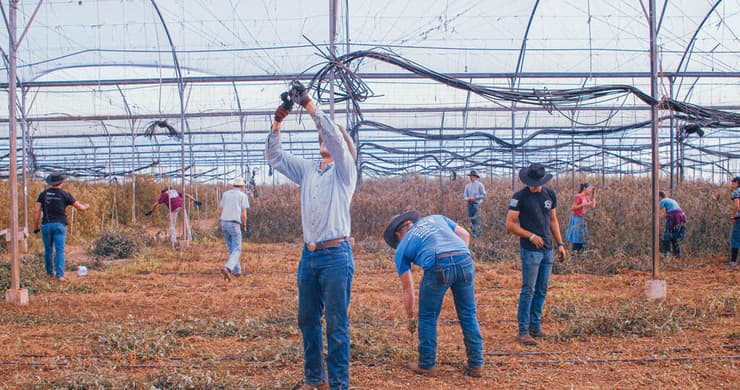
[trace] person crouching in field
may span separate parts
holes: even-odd
[[[265,156],[272,167],[300,186],[301,190],[301,214],[304,244],[298,268],[298,324],[302,334],[304,355],[304,384],[300,389],[349,389],[350,346],[348,311],[352,281],[354,273],[354,260],[350,240],[350,204],[356,187],[357,173],[354,156],[341,130],[328,116],[319,109],[301,83],[293,81],[290,93],[281,95],[283,102],[276,110],[271,132],[267,138]],[[313,119],[319,134],[320,161],[310,161],[283,151],[280,135],[281,122],[289,113],[294,102],[302,106]],[[321,318],[325,309],[327,347],[326,372],[324,366]]]
[[[185,240],[192,241],[192,235],[187,211],[184,207],[184,199],[189,199],[197,206],[203,204],[188,193],[184,194],[174,188],[167,186],[161,192],[159,197],[152,205],[149,211],[145,212],[145,216],[151,216],[160,203],[167,205],[169,216],[169,226],[168,231],[172,249],[177,248],[177,241],[176,226],[178,215],[182,212],[184,218],[185,234]]]
[[[66,237],[66,228],[68,221],[66,214],[66,207],[71,205],[76,209],[82,211],[89,209],[89,204],[80,203],[68,192],[61,188],[63,183],[67,176],[59,172],[52,172],[45,180],[50,187],[40,193],[34,206],[32,221],[35,233],[41,232],[44,246],[44,252],[45,270],[48,277],[55,277],[60,281],[64,281],[64,272],[65,258],[64,253]],[[56,258],[56,264],[53,263]]]
[[[512,196],[506,218],[506,227],[508,231],[520,237],[520,247],[522,267],[522,284],[517,314],[518,332],[517,340],[524,345],[537,345],[535,338],[540,338],[546,335],[541,328],[541,315],[547,291],[554,260],[553,249],[555,243],[561,261],[565,259],[566,254],[556,213],[557,201],[555,191],[543,185],[552,178],[552,174],[546,174],[544,166],[537,164],[533,164],[519,171],[520,180],[527,186]]]
[[[728,264],[731,268],[737,268],[738,264],[738,257],[740,249],[740,176],[737,176],[732,179],[731,183],[733,189],[731,194],[731,198],[733,207],[732,216],[731,245],[731,253],[730,260]]]
[[[482,376],[483,354],[483,344],[478,322],[474,287],[475,283],[475,268],[469,247],[470,235],[466,230],[445,216],[439,215],[431,215],[420,219],[420,214],[414,210],[392,217],[384,232],[384,239],[389,246],[396,249],[394,258],[396,269],[402,285],[402,299],[408,320],[408,329],[412,336],[416,330],[416,317],[414,313],[414,290],[411,265],[415,264],[421,267],[424,271],[419,291],[418,314],[418,362],[410,362],[408,366],[415,373],[428,376],[436,376],[437,323],[446,290],[451,289],[457,314],[462,330],[468,362],[464,365],[466,375],[477,377]]]
[[[593,187],[588,183],[581,183],[579,192],[574,198],[571,210],[571,214],[568,226],[566,230],[566,241],[572,242],[572,248],[571,257],[582,251],[588,237],[588,228],[584,214],[586,213],[588,208],[596,208],[595,193]]]
[[[668,256],[672,245],[673,251],[673,255],[677,258],[681,257],[679,242],[683,240],[685,235],[685,225],[687,220],[683,211],[675,200],[667,197],[663,191],[659,191],[659,196],[660,200],[659,204],[659,208],[662,212],[665,221],[664,230],[660,244],[661,252]]]
[[[245,191],[246,183],[241,177],[238,177],[231,182],[233,188],[223,193],[220,203],[221,210],[220,220],[222,230],[229,254],[228,260],[221,271],[227,281],[230,281],[232,276],[239,277],[241,273],[240,257],[242,244],[242,229],[246,226],[247,218],[247,210],[250,206],[248,197]]]

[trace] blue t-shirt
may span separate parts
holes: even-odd
[[[740,186],[732,191],[731,199],[734,201],[736,199],[740,199]],[[735,216],[736,218],[740,218],[740,209],[736,214]]]
[[[525,249],[535,251],[552,249],[552,235],[550,227],[550,211],[557,208],[557,201],[555,191],[544,186],[540,192],[531,192],[528,186],[513,195],[509,205],[509,210],[519,211],[519,223],[521,227],[541,237],[544,241],[544,247],[538,248],[526,238],[520,237],[520,246]]]
[[[425,270],[432,268],[438,254],[453,252],[469,252],[467,245],[454,231],[457,226],[455,222],[442,215],[430,215],[419,220],[411,226],[399,243],[394,258],[397,271],[399,276],[410,270],[412,262]]]
[[[675,210],[679,210],[680,208],[678,204],[675,200],[668,198],[664,198],[660,201],[659,205],[659,209],[665,208],[667,213],[668,213]]]

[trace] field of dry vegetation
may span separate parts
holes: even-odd
[[[351,303],[351,382],[356,389],[579,388],[738,388],[740,354],[740,271],[726,268],[729,236],[729,188],[703,183],[683,183],[673,195],[690,218],[683,259],[663,259],[662,276],[668,283],[668,297],[661,301],[646,301],[643,287],[650,276],[650,227],[649,182],[639,179],[613,179],[597,190],[598,207],[588,216],[591,239],[585,257],[558,265],[546,302],[543,325],[549,336],[536,348],[516,344],[516,308],[520,282],[517,239],[505,233],[503,222],[511,192],[509,179],[483,179],[489,195],[483,206],[485,230],[483,237],[472,243],[477,272],[476,287],[486,364],[483,378],[473,379],[461,375],[465,349],[451,299],[446,299],[440,319],[438,363],[443,375],[437,378],[418,377],[403,367],[417,356],[405,327],[398,280],[391,261],[392,252],[379,237],[390,215],[414,207],[424,214],[442,213],[468,226],[461,194],[465,180],[409,178],[364,181],[357,190],[352,210],[356,268]],[[61,283],[44,277],[39,236],[32,236],[21,269],[22,285],[30,290],[31,305],[24,307],[0,304],[0,388],[127,389],[201,389],[206,388],[291,389],[302,382],[302,348],[296,320],[297,304],[295,278],[301,242],[298,190],[290,186],[264,186],[249,212],[249,238],[245,240],[241,263],[250,274],[227,284],[218,273],[227,253],[217,225],[219,187],[200,186],[189,190],[205,204],[191,211],[195,232],[192,244],[179,252],[170,251],[164,239],[165,219],[162,209],[152,217],[143,216],[162,186],[142,176],[136,182],[136,223],[131,223],[131,182],[116,187],[69,182],[66,189],[93,206],[87,213],[76,213],[68,240],[67,257],[68,279]],[[558,191],[561,226],[564,231],[574,191],[569,178],[551,183]],[[9,263],[4,249],[0,266],[0,290],[9,288]],[[80,264],[91,268],[89,276],[77,277],[74,271]],[[30,203],[43,187],[38,183],[30,185]],[[0,215],[0,226],[7,226],[7,205]],[[575,178],[600,186],[601,178]]]

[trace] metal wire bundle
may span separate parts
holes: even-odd
[[[658,107],[662,109],[667,109],[684,114],[686,115],[678,119],[683,119],[699,126],[713,128],[736,128],[740,127],[740,114],[736,113],[707,108],[684,102],[677,101],[673,99],[665,97],[660,102]]]
[[[322,94],[329,90],[331,81],[335,83],[335,94],[339,94],[338,102],[351,98],[355,102],[361,102],[374,95],[370,89],[351,68],[354,62],[370,58],[385,62],[399,67],[413,73],[455,88],[469,91],[494,102],[506,101],[523,103],[541,106],[551,112],[555,107],[579,106],[586,102],[592,102],[601,98],[608,97],[612,98],[617,95],[632,94],[649,105],[653,105],[658,103],[654,98],[635,87],[627,85],[606,85],[562,90],[502,88],[482,86],[468,82],[440,73],[397,55],[389,50],[380,48],[371,50],[356,51],[334,58],[324,55],[329,62],[319,70],[310,82],[309,87],[314,86],[317,90],[319,101],[324,103],[328,100]],[[359,63],[353,67],[358,68]]]
[[[176,129],[165,120],[155,120],[147,124],[144,130],[144,136],[150,139],[156,135],[157,129],[166,129],[167,135],[168,137],[180,140],[182,136]]]

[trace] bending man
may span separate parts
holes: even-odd
[[[402,300],[408,319],[408,330],[413,334],[417,328],[414,312],[414,291],[411,264],[416,264],[422,268],[424,272],[419,291],[418,316],[419,342],[418,346],[419,358],[418,363],[410,362],[408,367],[419,375],[436,376],[437,323],[446,290],[451,289],[459,321],[462,329],[467,358],[464,368],[466,375],[477,377],[482,376],[483,357],[481,336],[478,322],[474,288],[475,282],[475,269],[471,253],[468,248],[470,236],[466,230],[445,216],[433,215],[420,219],[420,214],[416,210],[393,216],[384,233],[384,239],[388,245],[396,250],[394,258],[397,271],[401,281],[403,294]]]

